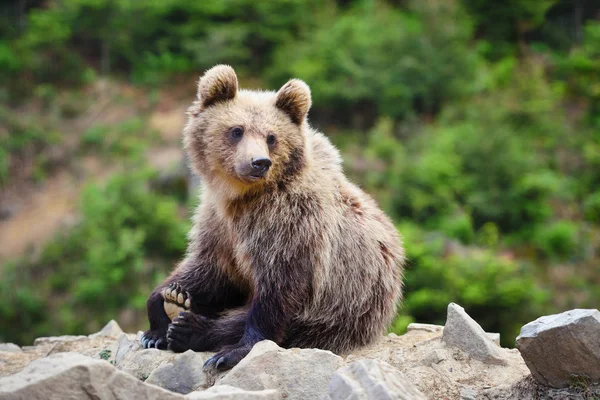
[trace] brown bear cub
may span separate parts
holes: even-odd
[[[367,344],[383,334],[394,317],[401,295],[404,252],[396,229],[372,198],[348,181],[342,172],[340,154],[324,135],[312,129],[306,119],[311,103],[310,88],[300,80],[292,79],[277,92],[240,90],[236,74],[230,66],[219,65],[207,71],[198,84],[198,98],[189,109],[189,118],[184,131],[184,144],[193,168],[202,179],[201,202],[195,214],[187,256],[147,300],[150,328],[142,337],[143,347],[169,348],[175,351],[219,351],[206,364],[206,368],[229,369],[247,355],[255,343],[267,339],[286,347],[312,347],[343,353]]]

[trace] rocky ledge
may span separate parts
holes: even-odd
[[[231,370],[215,375],[202,370],[203,362],[213,354],[189,352],[181,353],[140,348],[139,335],[124,333],[113,320],[99,332],[88,336],[67,336],[38,338],[33,345],[21,348],[13,344],[0,344],[0,399],[125,399],[132,398],[167,399],[483,399],[600,398],[600,312],[596,310],[573,310],[560,314],[543,317],[524,326],[517,341],[518,349],[500,348],[498,334],[487,333],[458,305],[450,303],[446,325],[410,324],[406,335],[389,334],[374,344],[343,357],[318,349],[283,349],[268,340],[258,343],[247,357]]]

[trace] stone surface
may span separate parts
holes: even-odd
[[[93,338],[103,336],[118,338],[120,335],[124,333],[116,321],[112,320],[111,319],[99,332],[89,335],[90,338]]]
[[[577,377],[569,388],[550,388],[535,381],[517,349],[496,348],[503,360],[503,364],[492,364],[476,359],[459,348],[442,341],[442,332],[437,327],[416,324],[404,335],[393,334],[382,336],[372,344],[355,350],[350,354],[339,357],[329,352],[313,349],[282,349],[270,341],[261,343],[233,370],[208,376],[205,384],[195,391],[184,396],[173,392],[166,392],[178,399],[188,399],[303,398],[330,399],[328,386],[334,373],[342,367],[356,363],[384,362],[402,373],[407,380],[430,399],[537,399],[541,398],[558,399],[600,398],[600,384],[594,384],[585,378]],[[130,378],[128,385],[134,388],[139,384],[145,385],[140,390],[157,387],[148,383],[149,377],[157,370],[166,375],[168,371],[175,370],[176,359],[184,355],[152,349],[147,350],[140,347],[139,335],[122,333],[118,336],[65,336],[40,339],[37,346],[24,346],[21,352],[0,351],[0,383],[2,390],[26,368],[35,368],[35,373],[27,372],[30,382],[41,385],[40,380],[49,379],[50,387],[56,385],[54,376],[59,374],[65,382],[91,380],[82,371],[96,371],[85,366],[74,368],[57,366],[56,361],[47,361],[66,353],[75,353],[89,357],[107,368],[113,364]],[[120,395],[118,384],[112,393],[95,395],[106,384],[113,391],[113,376],[119,384],[122,375],[98,375],[105,378],[89,390],[97,398],[146,398],[145,394]],[[0,399],[8,398],[12,399],[47,398],[34,391],[32,396],[18,395],[11,393],[0,393]],[[87,398],[79,393],[80,387],[76,382],[73,394],[59,398]],[[368,369],[362,378],[372,383],[376,381],[371,375],[380,369]],[[357,376],[351,373],[350,385],[364,391]],[[201,354],[206,359],[210,354]]]
[[[410,323],[407,327],[407,332],[416,331],[421,331],[430,332],[434,333],[437,332],[441,333],[444,327],[445,326],[439,325],[420,323]]]
[[[278,400],[283,399],[276,390],[271,389],[267,390],[249,391],[226,385],[216,385],[204,391],[199,391],[193,392],[186,396],[185,399],[190,400],[259,400]]]
[[[209,386],[207,376],[203,369],[203,364],[207,358],[201,353],[196,353],[191,350],[189,350],[184,353],[177,355],[173,360],[158,367],[152,372],[145,382],[156,385],[177,393],[187,394],[194,391],[203,386]]]
[[[139,340],[131,340],[127,334],[122,334],[118,337],[117,348],[115,355],[115,361],[117,365],[120,365],[125,355],[131,351],[137,350],[141,348]]]
[[[328,393],[327,387],[331,377],[337,369],[343,365],[342,358],[330,352],[316,349],[292,349],[286,350],[281,348],[271,341],[262,341],[255,345],[251,352],[236,366],[216,383],[219,384],[228,385],[247,390],[253,390],[276,389],[281,395],[290,400],[297,399],[317,399]]]
[[[22,350],[18,345],[11,343],[0,343],[0,352],[22,352]]]
[[[402,373],[385,362],[378,360],[361,360],[339,369],[333,376],[328,386],[328,395],[327,399],[334,400],[363,400],[376,399],[386,400],[396,399],[400,400],[404,399],[409,400],[425,400],[426,398]]]
[[[435,333],[442,333],[444,326],[440,325],[420,323],[412,323],[407,326],[407,332],[420,331]],[[492,333],[486,332],[486,334],[490,340],[491,340],[499,346],[500,346],[500,333]]]
[[[448,306],[447,320],[443,330],[442,341],[448,345],[458,348],[473,358],[489,364],[501,364],[505,363],[500,349],[487,335],[480,325],[469,316],[461,306],[451,302]]]
[[[490,400],[554,400],[591,400],[600,399],[600,384],[583,384],[579,383],[569,388],[554,388],[543,385],[539,383],[529,374],[527,377],[517,382],[510,384],[500,385],[496,387],[488,388],[480,392],[480,396],[477,400],[481,399]]]
[[[557,388],[569,387],[578,376],[585,377],[592,383],[600,383],[600,311],[593,309],[576,309],[558,314],[541,317],[523,326],[517,340],[517,346],[534,378],[541,384]]]
[[[147,379],[156,368],[163,364],[171,361],[175,358],[176,354],[170,351],[166,351],[155,349],[142,349],[144,350],[132,351],[127,352],[116,365],[120,369],[143,381]]]
[[[438,364],[443,361],[447,358],[447,355],[443,350],[439,349],[433,349],[432,351],[423,358],[423,364],[431,366],[431,365]]]
[[[19,373],[0,379],[0,398],[4,400],[31,399],[61,400],[66,399],[126,399],[133,398],[175,400],[182,400],[183,396],[172,393],[158,387],[146,384],[123,372],[119,371],[107,362],[90,358],[76,353],[61,353],[34,361]]]
[[[476,400],[479,398],[477,389],[475,387],[471,386],[463,386],[460,391],[460,396],[461,400]]]
[[[486,332],[487,337],[498,346],[500,346],[500,333],[494,333]]]
[[[66,335],[62,336],[42,337],[35,339],[34,346],[64,342],[84,341],[88,339],[88,336],[79,335],[79,336]]]

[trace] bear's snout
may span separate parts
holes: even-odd
[[[251,163],[252,167],[252,171],[249,176],[258,177],[263,177],[269,169],[272,164],[271,159],[264,157],[260,157],[258,158],[252,159]]]

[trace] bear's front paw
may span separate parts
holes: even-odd
[[[163,350],[167,348],[167,341],[166,332],[162,331],[148,330],[142,336],[140,341],[143,348],[152,348],[163,349]]]
[[[178,316],[174,318],[168,328],[167,333],[168,348],[176,352],[183,352],[188,350],[201,351],[207,350],[204,342],[204,337],[210,329],[212,325],[210,320],[200,315],[189,312],[181,312]]]
[[[164,304],[163,304],[165,312],[171,321],[178,316],[181,312],[190,310],[191,306],[191,297],[188,291],[184,291],[178,283],[174,283],[162,290],[162,296],[164,300]]]
[[[214,369],[220,371],[231,369],[241,361],[252,349],[253,345],[243,344],[239,344],[237,345],[224,347],[224,348],[206,361],[203,368],[206,370]]]

